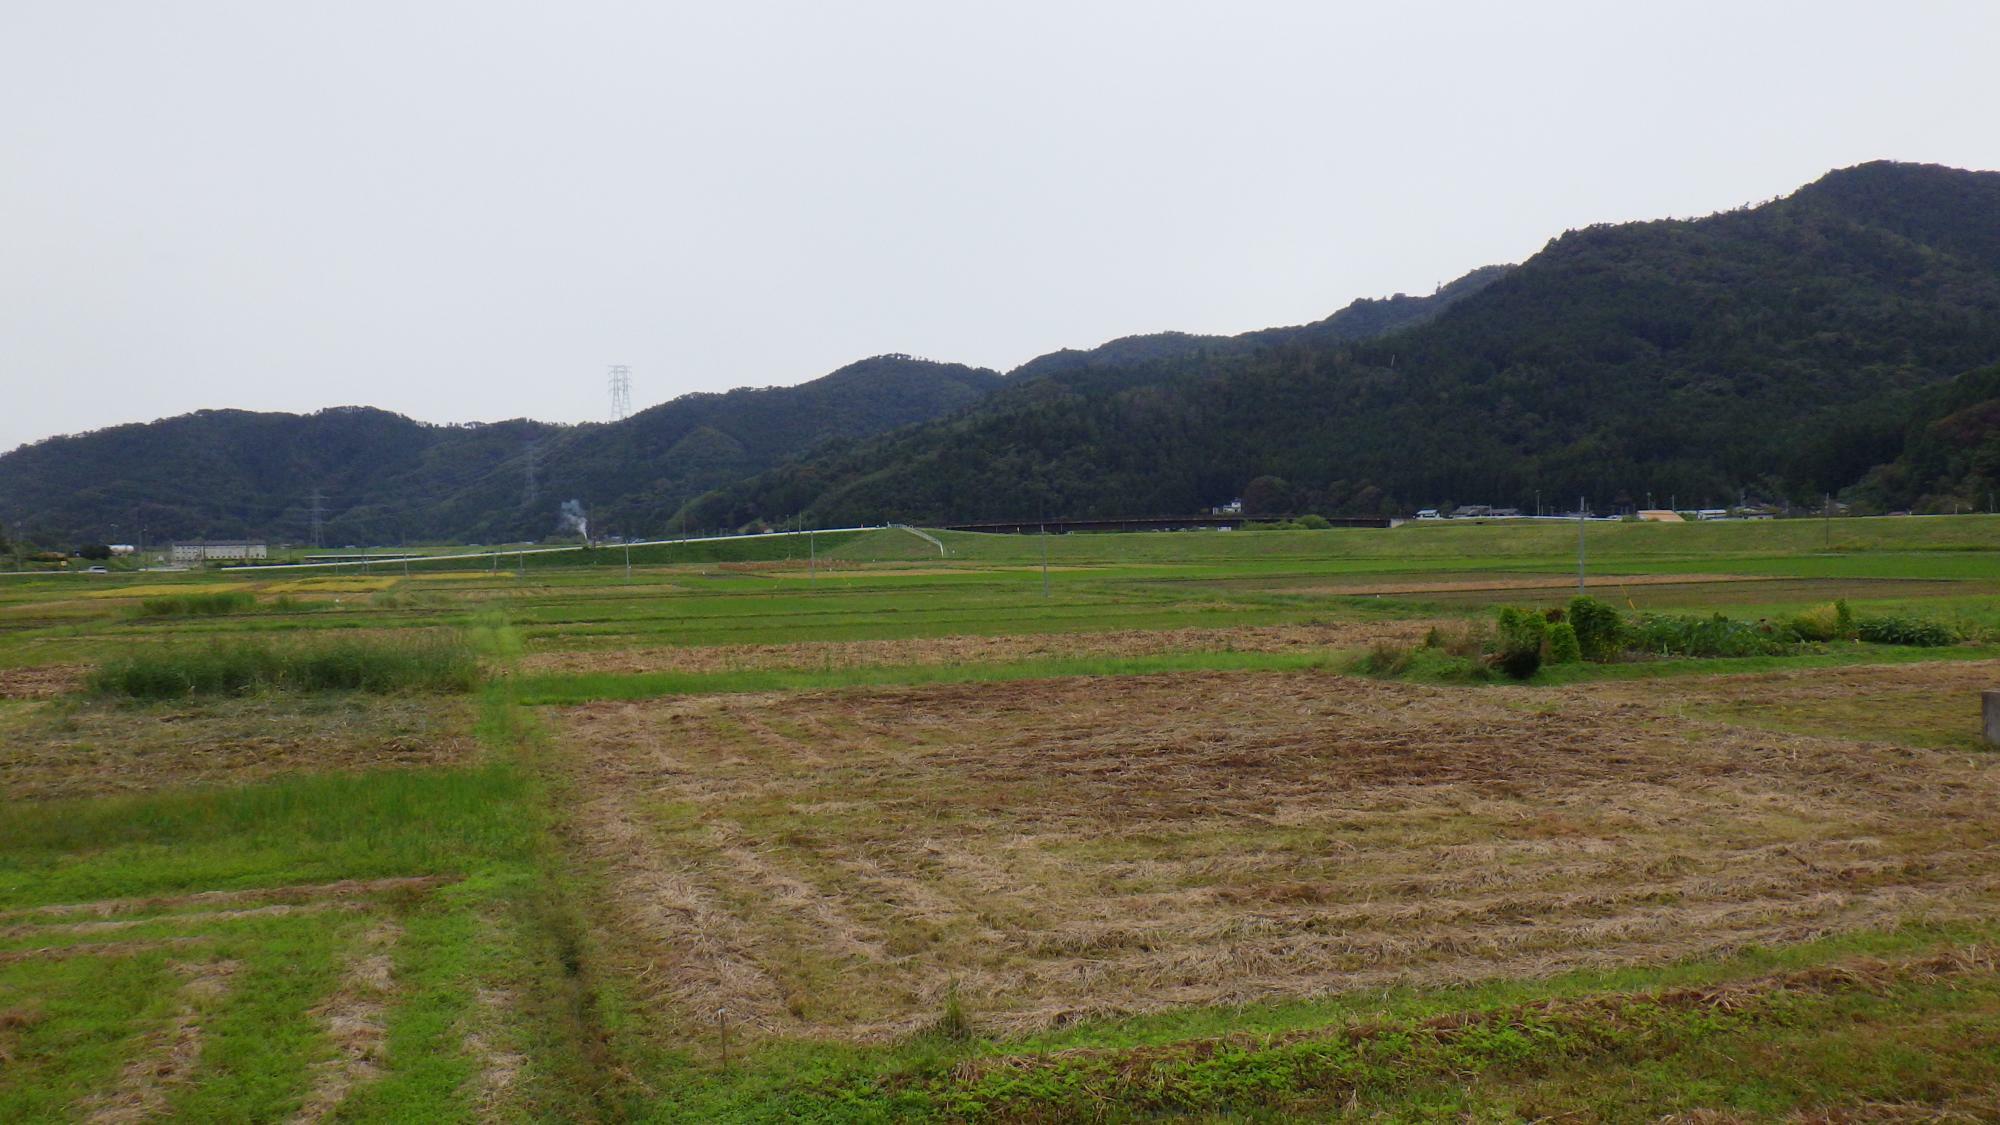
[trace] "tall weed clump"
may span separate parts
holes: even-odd
[[[451,636],[391,640],[315,639],[284,642],[252,641],[197,646],[175,645],[147,646],[102,662],[88,678],[88,688],[97,694],[147,700],[173,699],[209,695],[243,695],[269,691],[356,691],[383,694],[402,692],[460,692],[472,690],[480,682],[481,670],[475,651],[460,636]]]
[[[232,590],[206,593],[192,593],[157,596],[144,598],[128,613],[141,617],[168,617],[217,616],[255,611],[258,600],[248,591]]]
[[[1862,619],[1856,625],[1856,632],[1860,639],[1871,643],[1925,647],[1941,647],[1958,643],[1964,637],[1949,625],[1920,618],[1896,616]]]

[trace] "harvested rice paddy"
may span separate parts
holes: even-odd
[[[1590,589],[1623,609],[1781,621],[1841,597],[1856,615],[1947,622],[1965,641],[1931,650],[1835,642],[1753,657],[1637,660],[1542,673],[1525,683],[1394,680],[1352,670],[1371,651],[1476,644],[1497,605],[1557,606],[1574,591],[1574,528],[1500,524],[1363,531],[1014,537],[940,533],[949,553],[899,531],[799,544],[676,545],[626,571],[618,552],[327,573],[35,577],[0,583],[0,1120],[617,1120],[1990,1120],[2000,1116],[2000,759],[1979,740],[1979,694],[2000,680],[2000,520],[1591,527]],[[144,702],[90,693],[91,670],[139,651],[163,666],[199,648],[367,653],[447,637],[471,646],[480,669],[471,690],[306,691],[279,685]],[[236,589],[258,595],[241,613],[141,618],[128,605]]]

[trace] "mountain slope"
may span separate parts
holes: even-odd
[[[1912,165],[1874,164],[1838,171],[1778,202],[1695,220],[1606,225],[1565,233],[1533,258],[1420,322],[1363,341],[1285,331],[1253,348],[1207,348],[1174,380],[1157,378],[1162,360],[1110,361],[1083,380],[1042,379],[1010,388],[966,415],[832,448],[691,504],[682,520],[712,527],[803,509],[822,521],[880,518],[926,521],[1186,511],[1232,497],[1258,476],[1282,477],[1288,488],[1259,490],[1293,506],[1328,511],[1383,511],[1448,500],[1517,504],[1587,494],[1600,503],[1679,499],[1718,504],[1747,490],[1774,497],[1843,489],[1900,453],[1924,392],[2000,357],[2000,175]]]
[[[535,539],[556,530],[561,501],[575,497],[591,509],[595,526],[611,531],[652,529],[693,496],[769,467],[828,438],[863,436],[963,409],[1001,383],[992,371],[882,355],[799,386],[683,396],[614,424],[561,426],[523,420],[460,426],[430,425],[371,408],[341,407],[304,415],[217,410],[45,440],[0,456],[0,523],[45,542],[68,543],[87,538],[140,539],[257,536],[306,541],[314,490],[324,499],[326,542],[393,543],[403,539]]]

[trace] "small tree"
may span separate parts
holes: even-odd
[[[101,543],[88,543],[77,547],[76,554],[79,558],[98,561],[111,559],[111,550],[108,544]]]
[[[1248,515],[1274,515],[1287,513],[1293,504],[1292,486],[1282,478],[1266,475],[1252,479],[1245,487],[1242,494],[1244,512]]]
[[[1604,662],[1614,659],[1623,648],[1625,628],[1622,617],[1614,607],[1590,597],[1580,595],[1569,602],[1566,620],[1574,632],[1582,658],[1594,662]]]

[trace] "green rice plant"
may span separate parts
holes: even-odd
[[[454,692],[471,690],[481,679],[481,668],[470,644],[456,635],[390,641],[347,638],[314,638],[287,642],[243,641],[222,644],[149,646],[104,660],[88,678],[87,687],[96,694],[151,700],[207,695],[241,695],[264,691]]]
[[[1945,624],[1920,618],[1903,616],[1885,616],[1860,620],[1856,625],[1856,632],[1860,639],[1871,643],[1926,647],[1942,647],[1957,643],[1963,639],[1958,631]]]

